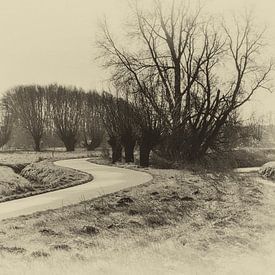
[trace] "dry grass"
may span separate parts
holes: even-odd
[[[78,158],[82,158],[89,157],[94,154],[91,152],[86,151],[86,150],[79,149],[74,152],[54,151],[44,151],[40,152],[26,151],[11,151],[13,152],[5,151],[0,151],[0,164],[10,166],[15,166],[19,164],[28,164],[44,160],[52,160],[52,161],[64,159]]]
[[[262,166],[260,170],[259,171],[259,172],[262,176],[272,180],[275,180],[275,162],[273,161],[274,162],[269,162]]]
[[[31,182],[33,183],[34,188],[38,188],[40,190],[46,189],[51,190],[62,187],[66,187],[73,186],[92,180],[92,176],[83,172],[78,171],[71,169],[54,165],[51,161],[40,161],[42,162],[33,163],[27,166],[22,170],[20,174]]]
[[[268,162],[275,160],[275,149],[247,148],[242,149],[236,150],[232,152],[232,157],[231,157],[234,161],[235,163],[234,168],[251,167],[259,167],[263,165]]]
[[[226,152],[214,153],[206,155],[203,159],[197,161],[192,163],[188,162],[175,162],[169,161],[159,156],[155,153],[152,154],[150,162],[152,167],[159,169],[187,169],[199,172],[203,171],[205,172],[209,171],[213,172],[227,172],[231,170],[236,168],[253,167],[259,167],[267,163],[275,160],[275,149],[261,148],[254,148],[248,147],[246,148],[242,148]],[[96,159],[94,155],[92,160],[99,164],[112,165],[111,160],[107,159],[102,159],[99,152]],[[136,168],[139,164],[138,157],[137,155],[136,164]],[[126,165],[121,163],[117,165]]]
[[[11,274],[15,270],[21,270],[23,274],[189,274],[229,274],[230,268],[235,268],[247,252],[259,247],[263,237],[267,231],[274,232],[274,195],[275,191],[257,183],[253,175],[246,177],[227,174],[197,174],[187,171],[149,169],[154,176],[154,180],[147,184],[100,198],[75,205],[2,222],[0,226],[0,266],[1,274]],[[250,268],[247,264],[238,267],[238,272]],[[232,274],[239,274],[234,269]]]
[[[2,158],[1,159],[2,164],[7,166],[0,166],[0,202],[16,199],[39,194],[56,190],[82,184],[91,180],[92,180],[92,176],[82,172],[62,167],[55,166],[52,161],[59,159],[87,157],[87,152],[70,153],[59,152],[53,156],[48,152],[34,153],[27,152],[11,153],[1,153]],[[40,161],[43,159],[50,159],[45,161]]]
[[[11,168],[7,167],[1,167],[0,165],[0,201],[4,200],[5,198],[26,192],[29,192],[33,190],[32,186],[29,181],[21,176],[16,174]]]

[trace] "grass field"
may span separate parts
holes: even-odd
[[[233,261],[227,268],[233,267],[247,252],[259,247],[266,233],[275,229],[274,218],[274,204],[270,198],[271,190],[256,182],[254,174],[248,177],[222,173],[200,174],[188,171],[151,169],[147,170],[155,176],[153,182],[137,187],[76,205],[20,218],[3,221],[0,226],[0,266],[1,274],[12,274],[12,270],[19,268],[25,274],[172,274],[220,274],[224,262]],[[240,271],[250,267],[242,264]]]
[[[232,172],[221,172],[190,170],[162,169],[151,168],[147,171],[155,177],[152,182],[130,189],[72,206],[8,220],[2,221],[0,225],[0,274],[18,274],[18,270],[23,274],[158,274],[272,274],[275,266],[273,262],[275,238],[275,188],[258,183],[257,174],[237,175]],[[87,157],[87,152],[67,153],[60,153],[54,156],[48,153],[18,153],[21,159],[14,153],[2,155],[7,164],[20,164],[20,160],[34,162],[47,158],[51,160],[75,157]],[[40,177],[38,172],[41,167],[41,176],[45,172],[43,162],[34,163],[35,168],[29,170],[29,174],[35,173],[36,177]],[[250,153],[261,157],[261,161],[272,158],[274,151],[261,153],[257,151]],[[242,153],[238,155],[243,162],[248,158],[252,166],[256,166],[250,154],[249,158]],[[3,167],[2,176],[8,171],[12,173],[10,168]],[[99,158],[92,157],[93,161],[107,163]]]

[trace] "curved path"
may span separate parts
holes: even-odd
[[[24,215],[32,214],[38,211],[42,211],[46,210],[59,208],[63,206],[74,204],[87,200],[105,195],[127,188],[139,185],[147,182],[151,180],[152,176],[146,173],[127,169],[95,164],[88,162],[87,159],[73,159],[69,160],[64,160],[55,162],[56,165],[82,171],[91,174],[94,178],[93,180],[87,183],[69,188],[42,194],[21,199],[0,203],[0,220]]]

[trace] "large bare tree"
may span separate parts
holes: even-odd
[[[153,10],[145,11],[136,6],[134,13],[135,17],[134,27],[127,34],[133,42],[123,45],[115,40],[105,23],[103,29],[104,37],[98,43],[102,53],[101,57],[105,67],[112,69],[113,81],[135,82],[138,87],[138,91],[150,103],[155,113],[161,116],[170,132],[172,143],[168,150],[180,153],[181,157],[191,159],[197,159],[204,155],[208,149],[213,147],[217,138],[233,112],[247,102],[258,89],[270,89],[269,82],[269,77],[273,64],[263,59],[263,54],[265,42],[264,31],[257,29],[250,15],[234,20],[229,24],[222,20],[207,19],[199,8],[194,10],[178,1],[172,1],[171,7],[164,7],[161,1],[155,1],[155,6]]]

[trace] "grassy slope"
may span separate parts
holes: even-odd
[[[29,181],[22,177],[22,176],[15,174],[13,170],[11,168],[7,167],[1,167],[0,165],[0,201],[7,197],[15,195],[21,193],[28,192],[32,190],[33,190],[32,186]]]
[[[0,202],[24,197],[51,191],[76,185],[84,183],[92,179],[90,175],[74,170],[56,166],[52,164],[52,161],[60,159],[75,158],[87,157],[89,153],[85,151],[79,151],[71,153],[63,152],[55,152],[53,155],[52,152],[41,152],[37,153],[33,152],[13,152],[11,153],[5,152],[0,152]],[[21,172],[20,174],[16,174],[12,169],[19,171],[26,166]],[[40,161],[47,158],[50,161]]]
[[[264,233],[268,230],[274,230],[274,207],[271,194],[274,190],[258,184],[254,179],[255,174],[247,178],[225,174],[204,174],[200,175],[187,171],[149,169],[154,176],[153,182],[101,198],[65,208],[2,222],[0,226],[0,254],[2,258],[0,262],[0,271],[12,274],[12,270],[17,268],[28,273],[51,274],[119,274],[181,274],[185,272],[189,274],[211,274],[223,267],[223,262],[239,256],[252,247],[257,247]],[[242,267],[249,268],[249,264]],[[231,268],[232,263],[226,266]],[[270,211],[266,211],[266,205]]]

